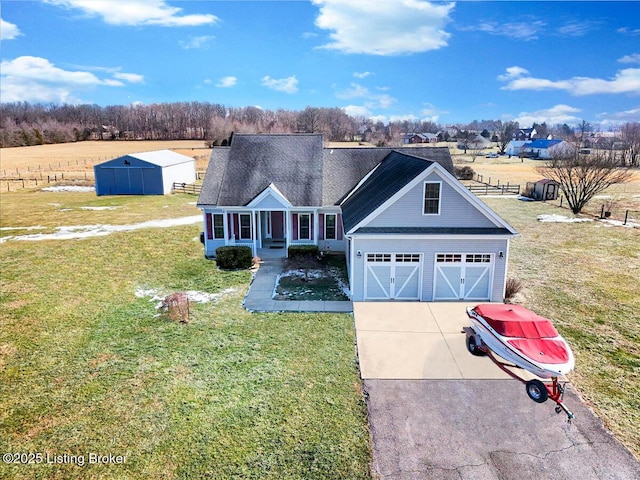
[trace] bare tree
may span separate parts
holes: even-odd
[[[621,127],[620,131],[621,137],[624,143],[624,162],[631,166],[640,166],[640,122],[628,122]]]
[[[580,148],[571,148],[559,151],[543,166],[537,168],[538,173],[559,183],[573,213],[578,214],[594,196],[603,191],[612,185],[627,182],[632,176],[631,168],[621,167],[610,152],[599,151],[594,154],[586,155],[580,153]]]

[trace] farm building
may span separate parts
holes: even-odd
[[[189,184],[195,182],[195,162],[193,158],[167,150],[128,154],[97,165],[94,168],[97,195],[162,195],[171,193],[173,183],[184,183]]]
[[[535,182],[527,182],[524,196],[537,200],[555,200],[558,198],[560,187],[559,183],[550,179],[542,179]]]

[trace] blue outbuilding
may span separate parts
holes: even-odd
[[[94,166],[96,195],[162,195],[171,193],[173,183],[182,183],[189,184],[195,182],[195,159],[169,150],[161,150],[152,152],[134,153],[119,157]]]

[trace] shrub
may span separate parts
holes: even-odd
[[[462,167],[454,167],[454,172],[456,177],[460,180],[473,180],[475,173],[473,169],[469,166],[464,166]]]
[[[509,277],[506,282],[505,291],[505,303],[510,303],[518,293],[522,290],[523,286],[522,281],[513,277]]]
[[[218,266],[222,269],[246,269],[252,267],[252,249],[248,246],[225,246],[216,248],[216,261]]]
[[[288,247],[288,258],[311,257],[316,257],[319,255],[319,251],[318,246],[314,245],[292,245]]]

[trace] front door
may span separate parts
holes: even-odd
[[[284,224],[284,211],[273,211],[268,213],[270,214],[271,224],[271,237],[274,239],[284,239],[285,236],[284,231],[285,231]]]

